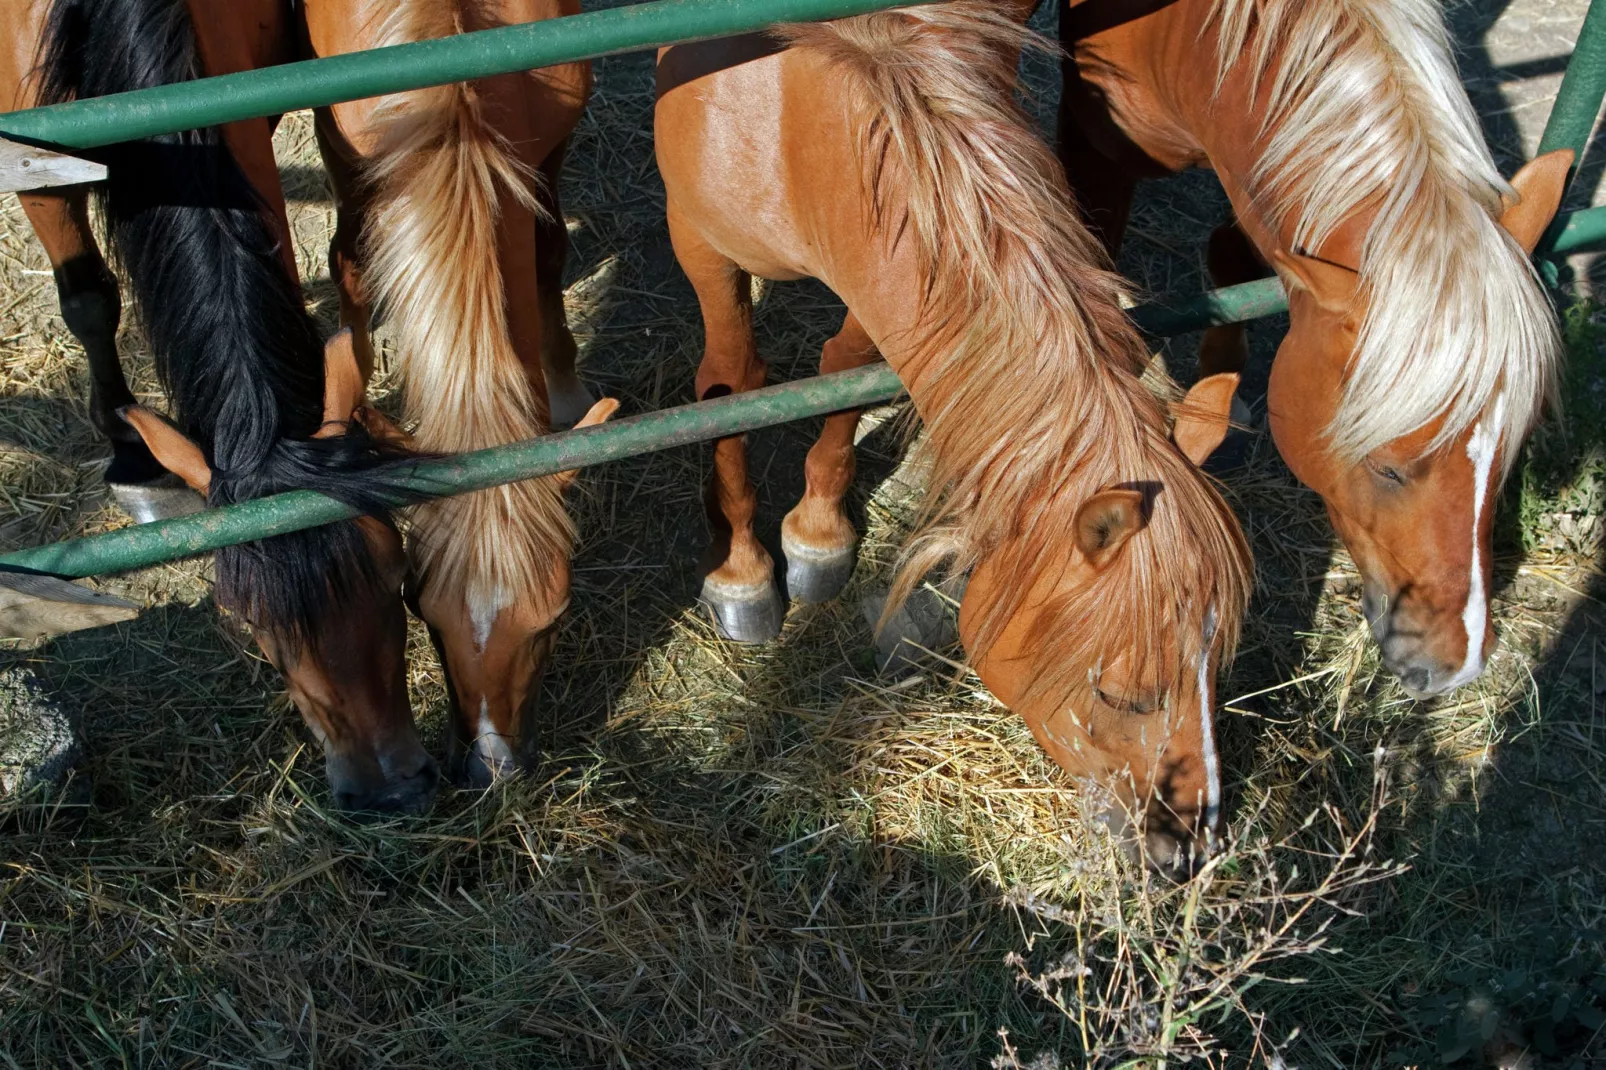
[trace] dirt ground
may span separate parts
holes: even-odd
[[[1260,580],[1241,652],[1219,685],[1234,842],[1214,878],[1179,890],[1154,884],[1082,818],[1078,793],[977,681],[934,667],[898,682],[879,677],[859,599],[884,585],[911,506],[890,426],[866,434],[852,501],[865,540],[853,586],[836,604],[795,609],[780,640],[752,649],[721,644],[694,605],[707,448],[680,448],[587,471],[572,502],[581,530],[571,613],[543,691],[545,761],[532,777],[482,793],[446,791],[429,818],[356,827],[331,814],[320,756],[270,668],[211,605],[207,561],[178,562],[99,584],[150,606],[136,622],[0,650],[79,716],[94,802],[86,817],[28,810],[0,823],[0,1062],[13,1066],[423,1066],[454,1058],[485,1066],[1143,1066],[1606,1065],[1606,975],[1602,975],[1606,801],[1598,711],[1606,691],[1601,529],[1606,355],[1589,305],[1571,318],[1570,424],[1546,430],[1503,502],[1497,564],[1499,652],[1479,684],[1435,703],[1414,703],[1379,669],[1359,612],[1357,579],[1314,497],[1291,478],[1263,433],[1252,436],[1226,487],[1255,545]],[[568,298],[586,382],[638,412],[689,402],[702,333],[694,299],[669,250],[651,141],[651,57],[605,59],[561,189],[573,243]],[[50,271],[13,197],[0,204],[0,544],[6,550],[121,525],[98,478],[105,457],[86,419],[82,355],[58,317]],[[1469,88],[1504,167],[1533,150],[1585,2],[1477,0],[1448,7]],[[1191,173],[1144,189],[1121,268],[1149,295],[1198,291],[1204,237],[1227,210],[1211,176]],[[337,307],[323,258],[334,217],[306,115],[290,115],[277,140],[309,304],[332,330]],[[819,284],[771,286],[758,308],[760,346],[775,382],[809,375],[843,310]],[[752,435],[762,533],[775,544],[818,420]],[[409,684],[427,744],[442,754],[446,698],[433,650],[415,624]],[[122,352],[143,396],[160,398],[136,328],[126,327]],[[1050,63],[1038,57],[1027,71],[1046,130],[1058,94]],[[1266,363],[1284,323],[1256,327],[1259,369],[1245,391],[1259,418]],[[1195,337],[1165,347],[1169,367],[1188,380]],[[1604,181],[1598,145],[1584,164],[1580,204]],[[1574,258],[1574,292],[1592,294],[1593,262]],[[374,393],[387,405],[395,384],[382,372]]]

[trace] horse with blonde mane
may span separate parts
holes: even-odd
[[[415,730],[404,681],[403,543],[387,512],[398,501],[387,473],[399,451],[370,437],[360,416],[366,406],[348,334],[324,342],[303,304],[267,120],[254,120],[101,149],[110,176],[98,195],[111,248],[128,281],[178,426],[135,404],[117,361],[118,288],[89,227],[88,190],[68,188],[22,194],[23,205],[54,266],[63,317],[86,351],[92,372],[91,418],[113,444],[108,480],[133,494],[119,499],[145,520],[171,502],[153,477],[169,470],[215,506],[298,488],[314,489],[356,507],[362,518],[217,551],[215,596],[219,605],[248,623],[312,731],[322,742],[337,807],[354,811],[421,812],[432,800],[439,777]],[[107,94],[285,62],[290,57],[289,6],[282,0],[24,0],[9,7],[8,44],[0,49],[0,81],[15,108]]]
[[[618,406],[612,399],[593,403],[575,376],[575,344],[564,319],[561,279],[568,242],[556,188],[567,141],[583,110],[590,87],[590,66],[577,63],[341,104],[317,113],[317,134],[336,189],[339,222],[329,255],[344,322],[356,332],[364,374],[374,366],[367,329],[374,304],[386,315],[395,336],[412,447],[431,453],[463,452],[538,437],[557,423],[586,425],[607,419]],[[445,667],[454,711],[450,768],[469,783],[482,786],[531,762],[540,678],[568,599],[573,530],[561,496],[573,472],[430,502],[413,510],[409,602],[428,625]],[[359,0],[302,0],[303,38],[317,57],[574,14],[579,0],[405,0],[382,6]]]
[[[1489,612],[1494,500],[1555,383],[1559,346],[1553,311],[1528,258],[1559,205],[1572,157],[1566,150],[1534,160],[1507,183],[1495,168],[1456,70],[1439,5],[1431,0],[1071,0],[1061,8],[1061,36],[1068,54],[1060,127],[1061,157],[1086,216],[1113,252],[1119,248],[1136,180],[1198,165],[1213,168],[1232,202],[1235,221],[1212,234],[1207,262],[1216,284],[1241,283],[1276,270],[1290,294],[1290,329],[1273,364],[1267,406],[1273,439],[1295,475],[1319,494],[1362,575],[1364,610],[1387,667],[1418,697],[1442,694],[1477,678],[1495,639]],[[1201,375],[1242,371],[1248,352],[1241,324],[1209,329],[1200,353]]]
[[[1197,386],[1168,437],[1166,411],[1140,380],[1148,353],[1120,309],[1121,285],[1070,208],[1060,169],[1015,102],[1015,57],[1032,37],[988,2],[969,0],[662,50],[655,134],[674,248],[699,297],[707,335],[696,388],[700,399],[758,388],[766,377],[751,328],[750,276],[822,279],[849,307],[842,330],[824,346],[822,372],[886,359],[901,377],[926,427],[933,491],[900,575],[901,592],[939,561],[972,573],[961,610],[961,636],[984,683],[1026,719],[1039,743],[1069,772],[1111,791],[1156,865],[1187,872],[1221,830],[1222,790],[1214,740],[1212,685],[1219,662],[1232,650],[1249,589],[1250,559],[1235,517],[1195,466],[1223,437],[1234,377]],[[778,624],[772,561],[753,533],[754,498],[739,437],[718,442],[707,504],[715,536],[702,591],[726,634],[761,640]],[[852,553],[855,533],[841,506],[852,473],[855,412],[832,416],[806,461],[807,492],[782,525],[789,586],[799,572],[812,599],[847,578],[833,563]]]

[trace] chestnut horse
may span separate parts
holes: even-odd
[[[375,441],[353,417],[363,401],[348,338],[325,347],[302,302],[267,121],[255,120],[101,150],[110,174],[100,197],[113,250],[127,277],[179,427],[136,407],[116,366],[117,288],[90,234],[83,190],[24,195],[24,205],[57,270],[64,315],[94,366],[96,424],[113,433],[117,464],[149,465],[130,439],[120,438],[106,411],[121,407],[159,462],[219,506],[294,488],[313,489],[345,501],[365,517],[216,552],[217,603],[248,621],[311,729],[322,740],[336,803],[351,810],[418,812],[432,800],[439,775],[415,732],[404,683],[403,544],[386,511],[394,499],[386,473],[397,452]],[[24,0],[11,6],[1,82],[14,108],[88,97],[260,66],[287,59],[289,5],[282,0]]]
[[[969,0],[661,51],[655,136],[674,248],[701,301],[707,343],[696,386],[700,399],[757,388],[766,377],[751,328],[750,276],[822,279],[849,305],[843,329],[824,346],[822,372],[889,360],[926,424],[935,491],[901,573],[901,592],[940,559],[973,571],[961,609],[961,635],[984,683],[1026,719],[1039,743],[1067,770],[1112,791],[1159,866],[1188,870],[1220,829],[1221,785],[1213,738],[1212,685],[1219,661],[1233,648],[1252,568],[1234,516],[1194,466],[1224,435],[1233,377],[1199,386],[1169,439],[1165,411],[1139,380],[1148,353],[1120,309],[1121,285],[1070,207],[1060,168],[1014,102],[1014,56],[1032,37],[985,0]],[[727,631],[772,620],[773,564],[753,533],[754,498],[739,437],[718,442],[708,504],[715,537],[703,593]],[[826,596],[820,568],[852,552],[854,534],[841,503],[852,473],[854,412],[831,417],[806,462],[807,492],[782,525],[789,578],[801,570],[811,597]]]
[[[1084,210],[1113,253],[1120,245],[1136,180],[1198,165],[1216,170],[1237,218],[1211,236],[1208,263],[1216,284],[1240,283],[1276,270],[1290,293],[1290,329],[1273,364],[1267,405],[1273,438],[1292,471],[1321,496],[1364,581],[1364,610],[1387,666],[1418,698],[1443,693],[1476,679],[1494,642],[1489,610],[1494,499],[1553,387],[1560,350],[1554,316],[1528,257],[1558,206],[1572,156],[1566,151],[1535,160],[1508,185],[1495,168],[1455,68],[1439,4],[1429,0],[1072,0],[1060,13],[1067,60],[1061,115],[1061,158]],[[1201,375],[1241,370],[1247,355],[1243,327],[1235,325],[1208,330],[1201,351]]]
[[[580,117],[590,88],[590,64],[579,63],[337,105],[316,116],[320,145],[336,187],[339,222],[330,255],[344,322],[356,331],[365,372],[373,366],[367,335],[371,302],[384,312],[395,335],[412,440],[422,451],[461,452],[532,438],[548,432],[554,415],[564,423],[594,423],[612,415],[616,401],[592,402],[574,375],[575,344],[564,319],[562,281],[567,238],[556,187],[567,140]],[[541,672],[568,599],[573,531],[561,497],[571,472],[433,502],[413,510],[411,604],[429,626],[447,673],[454,711],[451,768],[478,786],[529,762]],[[304,38],[313,55],[325,56],[576,13],[579,0],[402,0],[382,7],[359,0],[303,0]]]

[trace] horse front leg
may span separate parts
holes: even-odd
[[[353,150],[341,132],[331,109],[318,109],[315,113],[315,132],[321,156],[331,180],[337,223],[328,250],[329,273],[338,294],[340,326],[351,329],[357,365],[365,383],[372,378],[376,365],[371,333],[371,311],[362,278],[359,243],[367,217],[368,201]]]
[[[543,179],[536,188],[540,210],[536,215],[535,230],[537,299],[542,311],[542,334],[541,355],[549,401],[551,426],[555,430],[571,429],[595,404],[596,399],[578,378],[576,371],[577,347],[567,322],[564,304],[563,276],[568,250],[568,233],[558,193],[560,174],[568,143],[566,138],[543,161],[539,169]]]
[[[1217,227],[1210,236],[1207,248],[1207,270],[1214,285],[1220,287],[1249,282],[1271,274],[1249,239],[1235,223],[1229,222]],[[1243,373],[1249,356],[1246,328],[1242,322],[1208,327],[1203,333],[1198,358],[1200,379],[1223,372]],[[1239,415],[1236,409],[1240,404],[1235,397],[1235,419]]]
[[[119,505],[137,521],[145,522],[197,511],[202,501],[158,463],[136,431],[119,417],[118,409],[137,403],[122,370],[116,344],[121,308],[118,286],[92,236],[87,207],[87,191],[78,189],[64,192],[30,192],[19,195],[23,207],[52,264],[62,317],[71,333],[84,348],[90,373],[89,413],[92,424],[110,443],[113,457],[103,476]]]
[[[844,511],[843,498],[854,477],[856,463],[854,438],[862,409],[827,416],[820,437],[805,458],[806,491],[797,506],[788,513],[782,523],[782,547],[787,563],[786,579],[789,598],[806,603],[825,602],[839,594],[851,576],[856,560],[857,533]],[[838,334],[824,345],[820,367],[821,375],[860,367],[880,359],[880,352],[851,311]]]
[[[732,436],[715,441],[713,471],[704,497],[712,540],[699,568],[703,579],[700,599],[710,607],[721,635],[738,642],[761,643],[778,636],[785,613],[774,579],[774,561],[756,537],[752,526],[758,499],[747,470],[744,436]],[[710,246],[695,227],[681,220],[672,205],[668,215],[672,241],[678,260],[697,293],[705,325],[705,351],[695,379],[698,401],[757,389],[764,384],[766,367],[757,354],[751,319],[750,275]]]

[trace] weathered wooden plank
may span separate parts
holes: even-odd
[[[105,180],[107,171],[104,165],[83,159],[0,138],[0,192],[16,192]]]
[[[140,607],[121,598],[98,592],[56,577],[24,572],[0,571],[0,637],[31,639],[131,620],[138,615]]]

